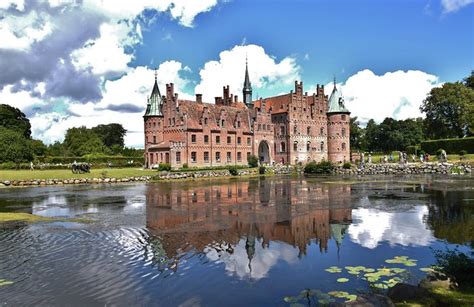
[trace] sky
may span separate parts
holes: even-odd
[[[180,98],[193,100],[195,93],[201,93],[205,102],[213,102],[215,96],[221,96],[223,85],[229,85],[232,93],[242,97],[245,61],[247,57],[254,99],[286,93],[293,89],[295,80],[302,81],[306,92],[313,93],[317,84],[323,84],[328,95],[334,76],[350,111],[364,124],[371,118],[379,122],[386,117],[401,119],[423,116],[418,109],[429,90],[446,82],[461,81],[474,69],[474,0],[225,0],[140,0],[128,1],[106,0],[0,0],[0,104],[5,103],[21,109],[32,122],[32,135],[48,144],[63,140],[67,128],[82,126],[92,127],[99,124],[120,123],[128,130],[125,140],[127,146],[143,148],[143,116],[147,100],[152,88],[156,68],[160,90],[164,94],[165,84],[173,82]]]

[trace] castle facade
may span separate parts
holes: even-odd
[[[184,165],[191,167],[210,167],[232,165],[246,165],[248,157],[252,155],[257,156],[261,164],[294,164],[325,160],[337,163],[350,161],[350,113],[345,106],[342,94],[335,85],[329,98],[324,93],[324,86],[317,85],[315,94],[310,95],[303,91],[303,83],[295,81],[295,89],[283,95],[252,100],[252,89],[246,65],[243,92],[243,102],[239,101],[237,96],[230,94],[229,86],[223,87],[223,97],[216,97],[214,103],[202,102],[202,94],[196,94],[195,101],[179,99],[172,83],[166,85],[166,93],[162,96],[158,87],[156,73],[153,90],[148,100],[144,120],[145,142],[145,163],[147,168],[155,168],[161,163],[170,163],[173,168],[180,168]]]

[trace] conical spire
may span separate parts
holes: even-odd
[[[155,68],[155,79],[153,88],[150,96],[148,99],[147,104],[147,108],[144,116],[162,116],[162,110],[163,100],[160,92],[159,89],[157,81],[157,71]]]
[[[155,80],[152,92],[150,98],[156,95],[158,95],[160,98],[161,96],[157,82],[157,70],[155,67],[155,73],[154,71],[155,76]]]
[[[329,99],[328,104],[328,109],[327,113],[345,113],[350,114],[349,110],[345,107],[344,100],[344,98],[341,91],[337,89],[336,80],[335,75],[334,77],[334,87]]]
[[[244,79],[243,92],[244,103],[250,108],[253,108],[252,99],[252,89],[249,77],[248,70],[248,65],[247,56],[246,58],[245,77]]]

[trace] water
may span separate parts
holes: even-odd
[[[152,184],[84,185],[0,190],[0,212],[27,212],[44,216],[87,217],[96,221],[90,224],[62,222],[0,226],[0,278],[15,283],[0,287],[0,302],[9,305],[74,305],[239,306],[283,306],[288,304],[283,300],[285,296],[295,296],[307,288],[325,292],[339,290],[355,293],[368,290],[368,282],[346,272],[332,274],[324,270],[331,266],[363,266],[373,268],[384,266],[405,268],[404,279],[412,284],[417,282],[426,274],[418,269],[435,263],[433,250],[457,247],[466,251],[474,238],[474,183],[471,177],[366,177],[364,182],[355,183],[337,178],[293,178],[283,177],[222,181],[172,182]],[[417,260],[417,266],[407,267],[402,264],[389,265],[384,260],[402,255]],[[350,282],[338,283],[336,278],[347,277]]]

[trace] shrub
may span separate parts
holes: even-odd
[[[171,169],[171,164],[169,163],[160,163],[158,169],[160,171],[170,171]]]
[[[459,150],[459,155],[462,156],[463,156],[467,155],[467,151],[465,150],[461,150],[460,152]]]
[[[407,154],[410,155],[416,154],[418,153],[420,149],[418,145],[417,147],[416,145],[414,146],[407,146],[406,149]]]
[[[442,151],[445,149],[439,148],[436,152],[436,156],[439,157],[441,157]]]
[[[350,169],[352,166],[353,165],[349,162],[345,162],[343,165],[343,168],[346,169]]]
[[[421,144],[421,149],[428,153],[432,154],[436,153],[436,150],[440,148],[444,148],[448,154],[453,154],[458,153],[462,150],[466,150],[469,153],[474,153],[474,137],[468,137],[464,138],[442,139],[437,140],[423,141]]]
[[[237,176],[238,175],[238,171],[237,167],[233,166],[230,166],[228,169],[230,174],[233,176]]]
[[[189,168],[188,164],[186,163],[185,162],[182,166],[182,170],[183,169],[185,170]]]
[[[254,155],[250,155],[247,160],[248,162],[249,167],[257,167],[258,165],[258,157],[257,157]]]
[[[473,253],[471,250],[471,255],[467,255],[457,250],[451,250],[447,249],[446,251],[435,251],[435,256],[436,260],[441,272],[454,279],[458,284],[460,288],[469,289],[474,289],[474,280],[473,276],[474,272],[474,262]]]
[[[264,175],[266,171],[266,167],[264,166],[260,166],[259,169],[259,174],[263,175],[263,173]]]
[[[334,169],[334,165],[329,161],[324,160],[318,163],[313,161],[307,164],[306,165],[304,169],[304,173],[309,174],[328,174],[332,173]]]

